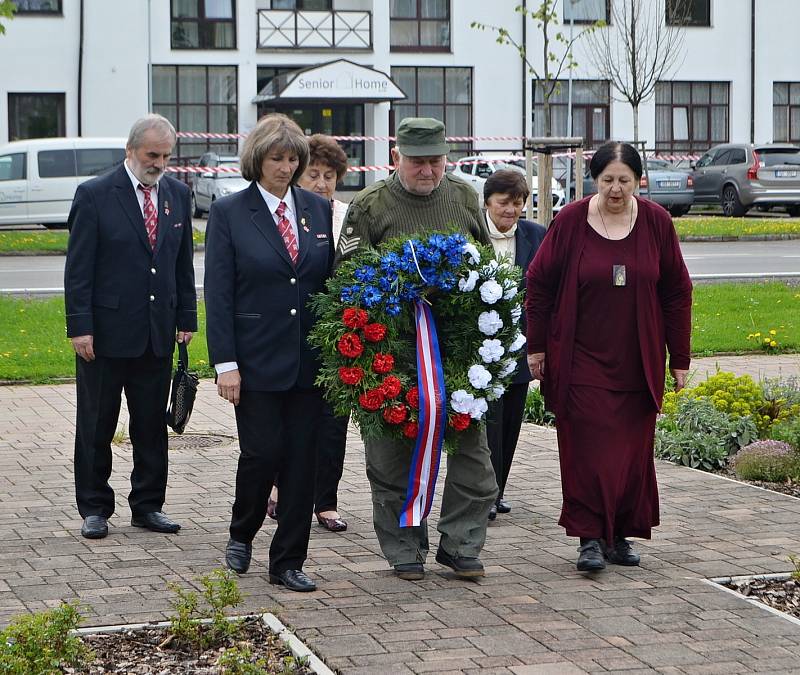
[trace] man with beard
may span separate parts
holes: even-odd
[[[133,526],[174,534],[181,527],[162,513],[168,473],[166,411],[175,341],[188,343],[197,327],[190,193],[186,185],[164,174],[177,138],[172,124],[161,115],[148,115],[133,124],[127,144],[125,162],[110,172],[79,185],[68,220],[70,232],[65,271],[66,330],[76,354],[77,409],[74,466],[77,506],[84,521],[80,534],[89,539],[104,538],[108,532],[107,522],[115,507],[114,492],[108,482],[112,466],[111,442],[117,426],[123,389],[130,417],[129,432],[133,450],[133,467],[129,497]]]
[[[376,247],[383,242],[396,237],[412,238],[455,229],[484,245],[490,244],[487,227],[474,191],[466,182],[445,173],[447,146],[444,123],[431,118],[406,118],[398,125],[396,145],[391,151],[396,173],[357,194],[348,209],[339,240],[335,265],[362,247]],[[483,577],[484,569],[478,556],[484,545],[489,512],[498,493],[485,432],[471,429],[463,434],[457,452],[447,458],[447,472],[438,527],[441,536],[436,561],[452,569],[459,578]],[[428,535],[426,521],[415,527],[400,527],[399,519],[405,500],[412,453],[407,444],[389,438],[365,439],[366,469],[372,492],[374,527],[383,553],[399,579],[422,580],[428,549]]]

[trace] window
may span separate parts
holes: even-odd
[[[563,0],[563,23],[566,24],[572,20],[576,23],[591,23],[602,20],[608,23],[610,16],[610,6],[611,0]]]
[[[271,9],[306,10],[313,10],[332,11],[332,0],[271,0]]]
[[[234,0],[171,0],[171,48],[176,49],[236,49],[236,29]]]
[[[153,112],[160,113],[169,119],[178,131],[189,132],[238,133],[237,78],[236,66],[178,66],[156,65],[152,70]],[[176,154],[181,159],[193,159],[210,150],[223,154],[238,154],[238,145],[235,139],[179,139]]]
[[[14,153],[0,156],[0,181],[22,180],[26,178],[26,153]]]
[[[729,142],[729,96],[730,82],[695,82],[677,81],[657,83],[655,92],[656,104],[656,150],[691,152],[702,152],[712,145]]]
[[[73,149],[62,150],[40,151],[38,154],[38,170],[40,178],[49,178],[68,177],[76,175],[75,152]]]
[[[14,0],[17,14],[49,14],[62,15],[62,0]]]
[[[58,137],[66,135],[65,120],[65,93],[8,93],[9,124],[9,140],[16,140],[32,138]]]
[[[94,149],[79,149],[76,151],[77,157],[77,176],[96,176],[104,173],[121,164],[125,157],[125,150],[120,148],[98,148]]]
[[[447,136],[472,136],[472,69],[465,67],[392,67],[390,76],[407,95],[407,99],[392,103],[390,120],[391,134],[401,120],[407,117],[432,117],[445,123]],[[471,154],[471,143],[451,143],[451,158]]]
[[[573,80],[572,103],[572,136],[584,138],[585,148],[597,148],[609,139],[610,132],[610,97],[608,80]],[[567,80],[559,80],[549,99],[552,136],[567,136],[568,124],[568,115],[569,85]],[[545,136],[545,123],[543,101],[543,89],[541,81],[533,81],[533,136]]]
[[[800,82],[774,82],[773,87],[773,141],[778,142],[800,143]]]
[[[390,0],[390,33],[391,51],[450,51],[450,0]]]
[[[665,20],[667,25],[690,26],[710,26],[710,0],[666,0],[665,4],[666,14]]]

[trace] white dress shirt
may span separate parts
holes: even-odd
[[[491,242],[495,252],[495,257],[499,259],[500,257],[504,256],[508,258],[510,263],[514,264],[516,252],[516,245],[515,234],[517,227],[516,223],[506,232],[500,232],[495,225],[490,216],[487,209],[485,215]]]
[[[143,191],[138,189],[138,186],[143,183],[137,178],[131,170],[126,159],[123,164],[132,183],[134,192],[136,196],[143,218],[144,216],[144,195]],[[156,207],[156,213],[158,213],[158,181],[152,186],[155,190],[154,194],[152,189],[150,193],[153,202]]]

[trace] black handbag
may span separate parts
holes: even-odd
[[[178,434],[183,433],[189,420],[193,407],[199,380],[196,374],[188,370],[188,351],[185,343],[178,343],[178,363],[172,381],[169,405],[167,412],[167,425]]]

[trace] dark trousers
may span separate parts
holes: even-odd
[[[524,410],[528,387],[528,383],[515,383],[508,386],[503,396],[499,399],[490,403],[487,418],[487,436],[491,454],[492,465],[494,469],[498,487],[498,499],[503,497],[505,488],[519,436],[524,415]]]
[[[336,511],[338,502],[337,497],[339,482],[342,476],[346,445],[346,439],[349,416],[335,416],[329,404],[325,403],[323,408],[317,441],[317,471],[314,502],[314,510],[318,513],[326,511]],[[282,504],[283,497],[281,493],[280,499]]]
[[[307,555],[313,506],[316,450],[315,445],[322,400],[319,390],[294,388],[283,392],[242,391],[239,405],[235,409],[240,448],[230,534],[234,540],[250,544],[264,522],[273,475],[280,474],[280,505],[278,511],[278,526],[270,544],[269,573],[279,574],[289,569],[301,569]]]
[[[168,451],[166,411],[171,375],[172,357],[156,357],[149,345],[144,354],[135,358],[113,358],[99,356],[90,363],[76,356],[77,409],[74,460],[74,471],[77,505],[81,517],[92,515],[112,516],[115,508],[114,492],[108,482],[112,468],[111,445],[119,418],[121,395],[125,391],[129,414],[129,434],[133,449],[133,470],[131,474],[131,489],[128,499],[132,513],[140,514],[161,510],[164,504],[168,471]]]

